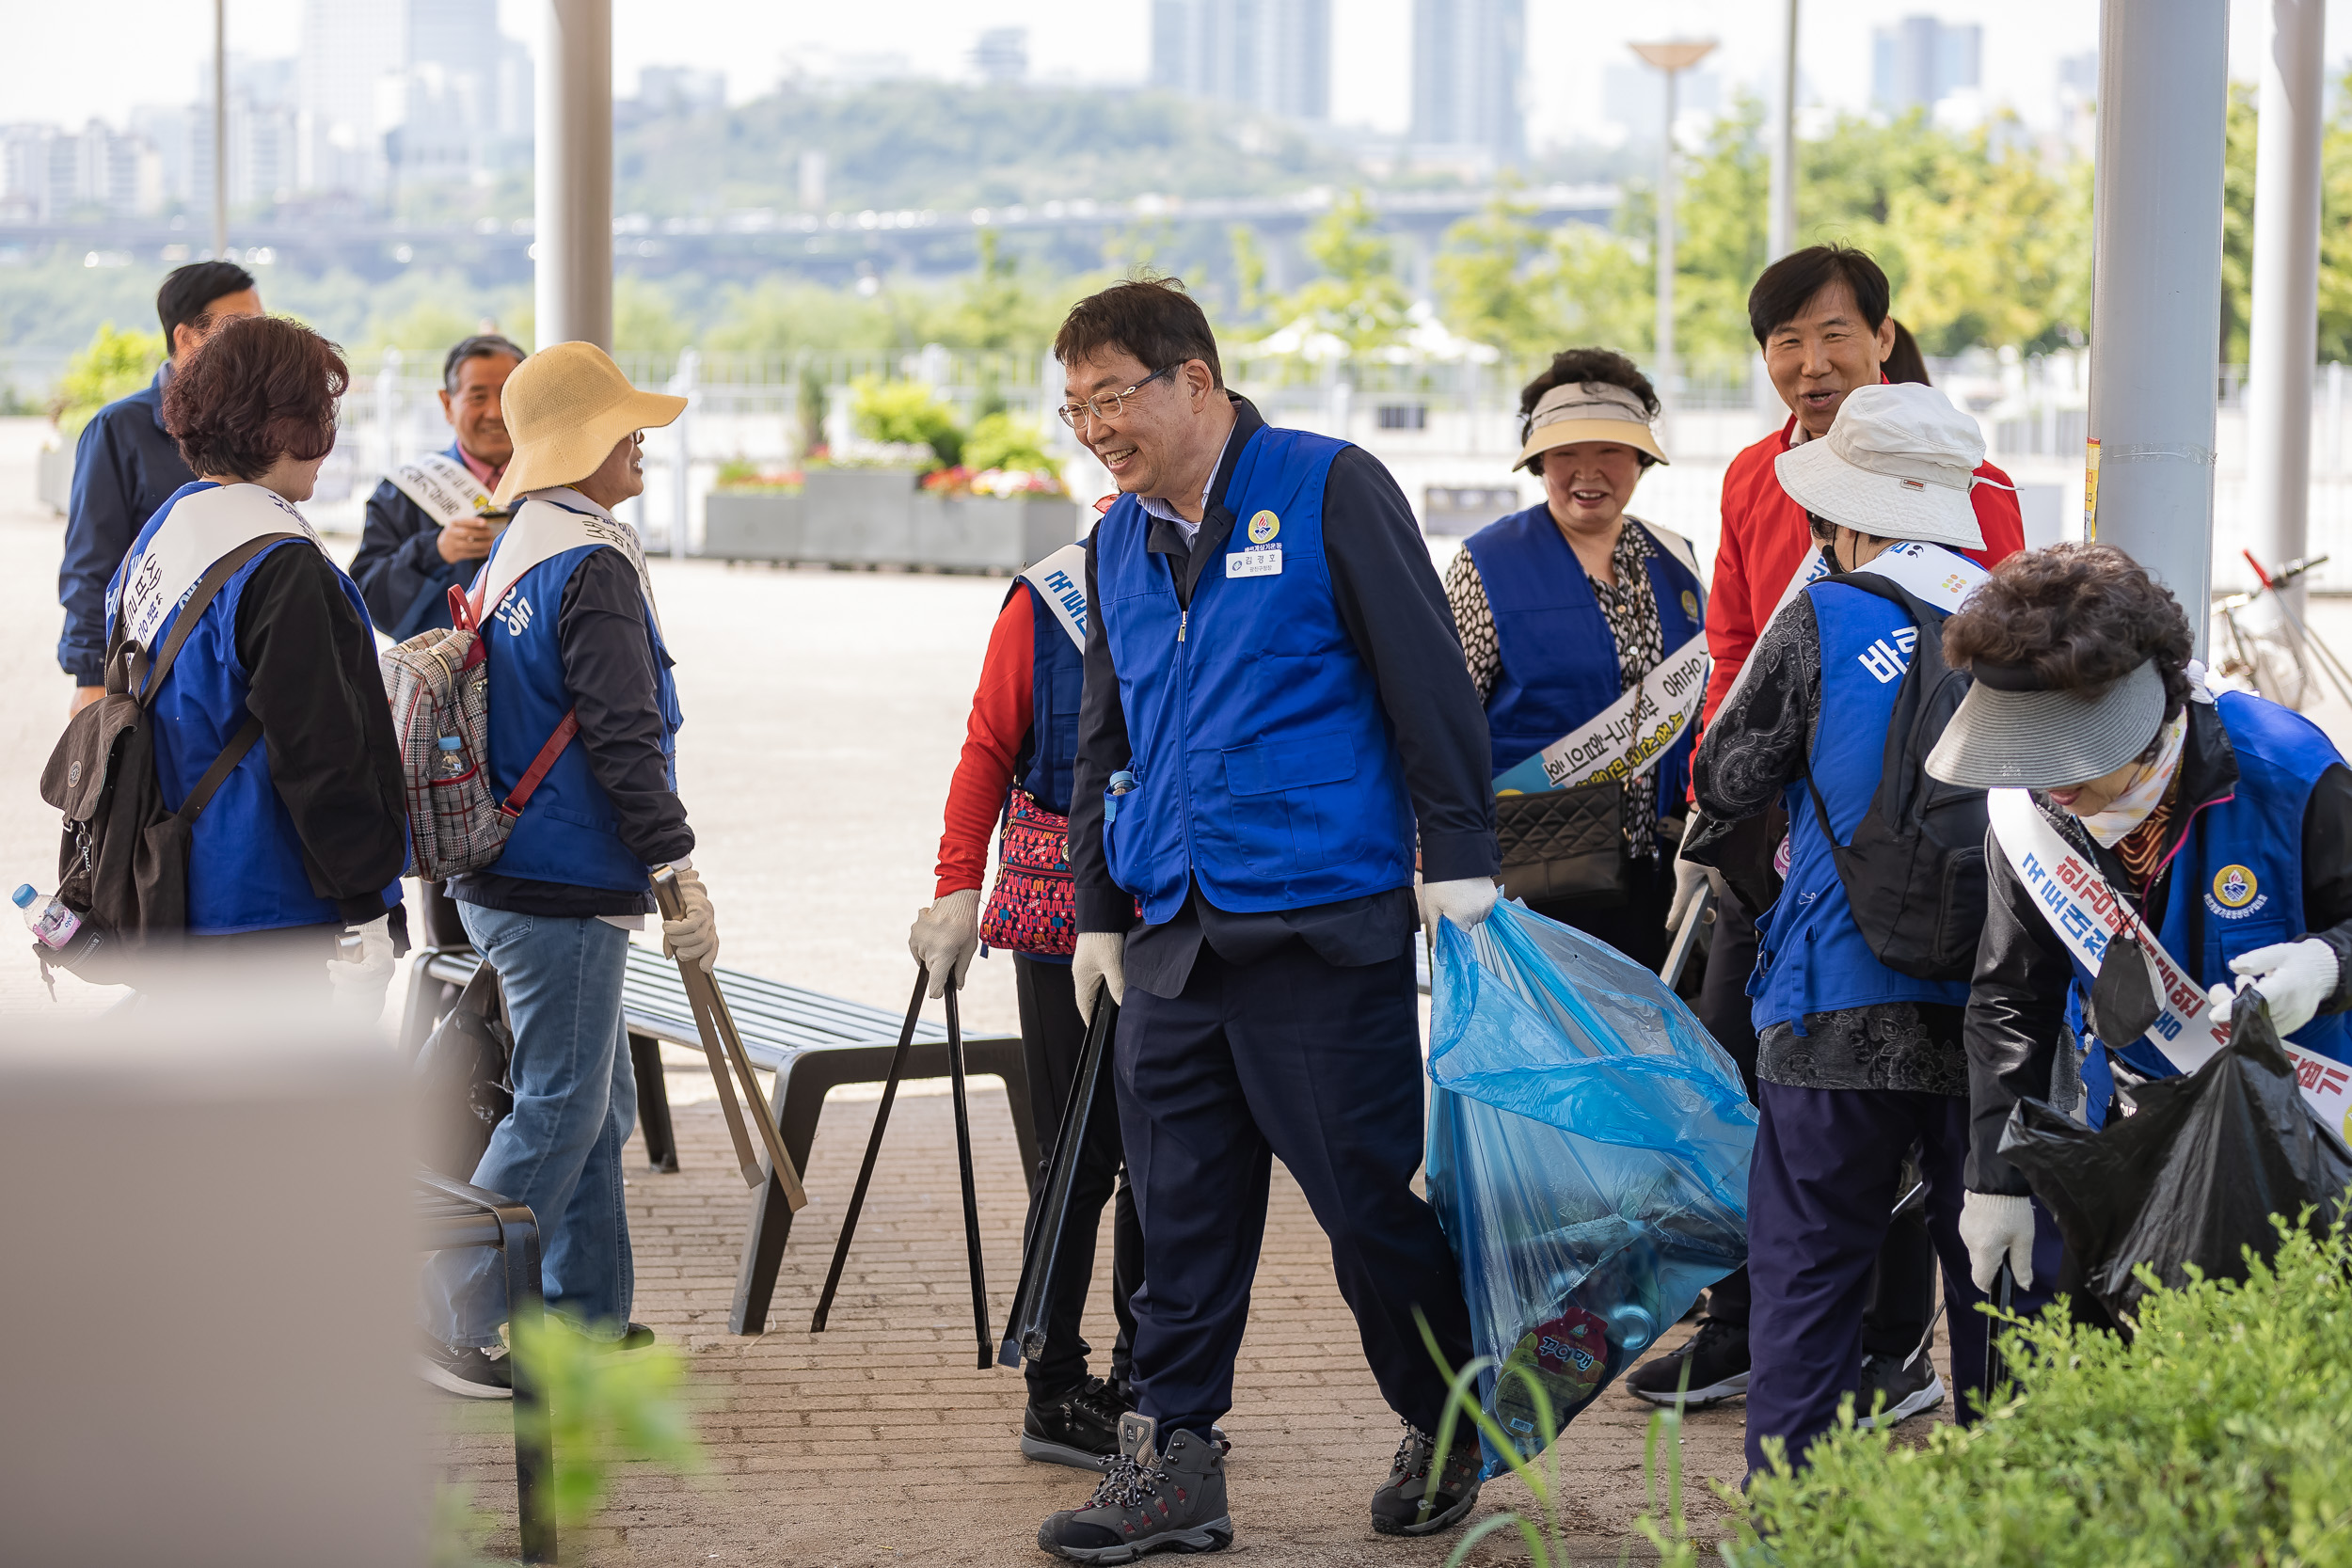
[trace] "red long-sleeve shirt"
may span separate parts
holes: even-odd
[[[1713,664],[1702,721],[1710,722],[1804,557],[1814,547],[1804,509],[1781,488],[1773,464],[1789,448],[1796,422],[1793,415],[1780,432],[1763,438],[1736,456],[1725,472],[1722,499],[1722,530],[1705,620]],[[1996,483],[1973,486],[1971,499],[1986,548],[1961,552],[1989,567],[2023,547],[2022,515],[2008,476],[1988,461],[1973,471]]]
[[[1004,807],[1019,753],[1033,725],[1034,625],[1031,594],[1011,593],[992,629],[959,763],[950,781],[937,866],[936,897],[964,889],[985,889],[989,847]]]

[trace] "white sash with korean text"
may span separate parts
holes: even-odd
[[[1084,583],[1085,548],[1083,543],[1073,543],[1056,551],[1020,574],[1053,612],[1064,631],[1083,653],[1086,642],[1089,610]]]
[[[526,496],[477,578],[471,603],[477,622],[485,623],[528,571],[552,558],[581,546],[606,546],[616,549],[629,561],[659,630],[659,615],[641,540],[628,525],[588,508],[592,505],[567,487]],[[578,506],[556,498],[570,498]]]
[[[2112,939],[2129,935],[2145,953],[2161,1011],[2144,1036],[2183,1073],[2195,1072],[2228,1041],[2229,1028],[2213,1021],[2207,991],[2160,945],[2154,934],[2090,861],[2055,830],[2023,788],[1988,791],[1990,822],[2003,853],[2047,922],[2077,961],[2095,977]],[[2285,1043],[2306,1101],[2326,1125],[2352,1136],[2352,1068]]]
[[[124,564],[110,612],[128,637],[152,652],[160,627],[213,564],[246,542],[272,533],[294,532],[319,546],[317,534],[290,501],[272,491],[254,483],[236,483],[197,492],[175,501],[143,551]]]
[[[445,526],[455,521],[499,511],[493,498],[463,463],[444,452],[424,455],[397,467],[386,477],[438,525]]]

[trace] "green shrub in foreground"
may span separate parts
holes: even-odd
[[[2068,1323],[2053,1313],[2003,1333],[2017,1387],[1975,1429],[1941,1427],[1916,1450],[1842,1421],[1799,1474],[1781,1465],[1751,1487],[1726,1561],[1738,1568],[2068,1568],[2072,1565],[2352,1564],[2352,1241],[2342,1225],[2317,1238],[2282,1225],[2283,1245],[2243,1282],[2201,1279],[2144,1298],[2134,1340]]]

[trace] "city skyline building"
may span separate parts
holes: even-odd
[[[1891,25],[1872,29],[1873,106],[1897,116],[1914,109],[1931,109],[1958,91],[1979,89],[1982,79],[1982,25],[1976,24],[1950,24],[1930,15],[1912,15]]]
[[[1330,115],[1331,0],[1152,0],[1150,85],[1193,97],[1226,103],[1293,119],[1326,122]]]
[[[978,34],[971,56],[973,69],[981,81],[993,85],[1017,85],[1025,81],[1029,73],[1028,28],[1009,26],[985,29]]]
[[[1420,162],[1455,165],[1479,173],[1519,165],[1525,158],[1525,114],[1521,79],[1525,34],[1524,0],[1413,0],[1411,153]]]

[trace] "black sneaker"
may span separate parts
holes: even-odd
[[[1475,1505],[1482,1482],[1483,1455],[1474,1431],[1467,1421],[1457,1424],[1453,1449],[1432,1479],[1435,1439],[1406,1422],[1406,1434],[1395,1452],[1388,1477],[1371,1499],[1371,1519],[1375,1533],[1420,1537],[1443,1530],[1460,1522]]]
[[[1222,1450],[1186,1429],[1174,1433],[1165,1454],[1153,1456],[1153,1422],[1132,1413],[1121,1421],[1120,1451],[1086,1509],[1056,1513],[1041,1525],[1037,1541],[1042,1550],[1066,1560],[1086,1564],[1121,1564],[1161,1549],[1189,1554],[1219,1551],[1231,1544],[1233,1529],[1228,1510]]]
[[[1679,1347],[1635,1369],[1623,1379],[1625,1389],[1636,1397],[1657,1404],[1673,1405],[1680,1400],[1692,1408],[1702,1408],[1746,1394],[1751,1369],[1746,1326],[1704,1318],[1693,1335]],[[1686,1366],[1688,1370],[1688,1392],[1680,1392]]]
[[[1120,1418],[1131,1408],[1120,1403],[1116,1390],[1102,1379],[1089,1377],[1075,1386],[1046,1398],[1032,1394],[1025,1409],[1019,1449],[1028,1459],[1101,1472],[1108,1470],[1119,1455]]]
[[[1857,1429],[1870,1430],[1882,1424],[1890,1427],[1940,1405],[1947,1395],[1924,1343],[1907,1358],[1891,1355],[1866,1355],[1854,1404]],[[1883,1398],[1884,1407],[1875,1418],[1872,1413]]]
[[[418,1357],[417,1370],[425,1380],[447,1392],[473,1399],[508,1400],[513,1397],[508,1362],[503,1354],[494,1354],[481,1348],[445,1346],[428,1338]]]

